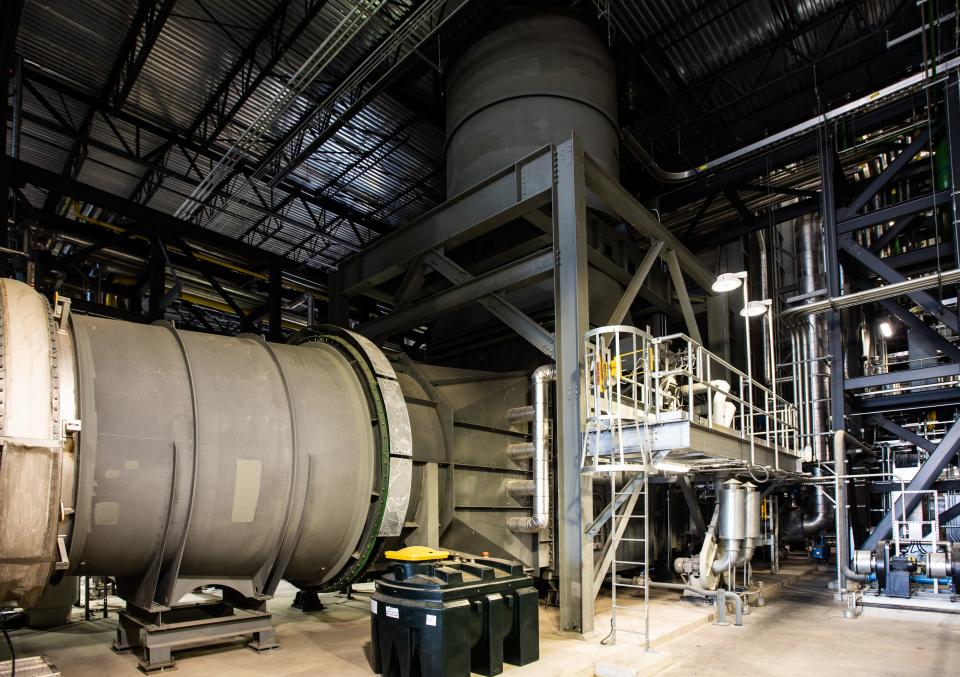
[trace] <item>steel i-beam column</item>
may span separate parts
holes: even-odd
[[[837,178],[835,174],[834,149],[835,138],[832,130],[824,126],[819,133],[820,166],[822,186],[821,195],[822,204],[821,211],[825,243],[827,285],[830,298],[837,298],[840,294],[840,270],[838,256],[838,239],[836,221],[835,182]],[[830,369],[830,396],[831,430],[845,430],[844,365],[844,359],[841,315],[838,311],[832,310],[827,313],[829,352],[831,356]]]
[[[954,258],[956,266],[960,268],[960,223],[960,78],[954,76],[949,79],[946,88],[947,92],[945,109],[947,118],[946,128],[949,144],[949,156],[951,173],[952,201],[951,200],[954,243]]]
[[[269,265],[268,282],[269,287],[268,298],[268,306],[269,340],[276,342],[283,342],[282,319],[282,269],[278,264],[273,263]]]
[[[560,582],[560,628],[587,633],[593,630],[592,561],[592,540],[585,538],[583,526],[591,520],[592,500],[590,483],[580,476],[580,447],[586,412],[580,391],[580,382],[583,366],[583,337],[588,328],[588,310],[585,171],[583,147],[576,135],[556,148],[556,182],[553,189],[553,217],[555,266],[554,271],[556,327],[555,331],[557,375],[555,454],[558,474],[557,518],[558,542],[556,553]]]

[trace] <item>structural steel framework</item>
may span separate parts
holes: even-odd
[[[588,243],[588,191],[651,244],[649,250],[668,264],[679,284],[685,275],[697,286],[709,291],[715,275],[650,213],[584,152],[577,136],[561,144],[542,148],[424,215],[421,219],[385,237],[343,263],[333,277],[331,321],[344,322],[351,297],[372,292],[376,286],[401,275],[420,274],[426,265],[453,282],[449,288],[427,296],[404,298],[404,305],[391,315],[361,325],[360,331],[373,338],[388,336],[419,325],[453,308],[477,301],[543,353],[556,359],[557,421],[555,443],[558,473],[558,564],[562,628],[584,632],[592,631],[594,617],[593,540],[587,529],[592,520],[592,487],[580,474],[581,443],[587,409],[580,389],[583,366],[583,337],[589,326],[588,276],[592,248]],[[549,246],[482,275],[470,276],[442,254],[443,248],[461,244],[519,218],[538,220],[548,206],[551,211],[551,236]],[[552,272],[554,287],[555,329],[552,333],[498,295],[502,290],[537,279]],[[617,307],[629,307],[654,264],[649,254],[632,275],[621,270],[626,290]],[[685,283],[673,287],[684,308],[691,308]],[[691,334],[700,335],[692,312],[684,312]],[[405,280],[404,288],[415,287]]]

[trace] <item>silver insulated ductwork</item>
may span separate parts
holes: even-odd
[[[829,369],[825,357],[827,353],[826,343],[828,334],[825,314],[815,314],[805,317],[802,322],[799,347],[803,386],[809,406],[807,414],[806,432],[815,459],[826,459],[829,455],[829,441],[826,435],[830,429],[828,405],[829,397]],[[811,298],[826,287],[820,221],[816,215],[802,217],[795,221],[799,262],[800,293]]]

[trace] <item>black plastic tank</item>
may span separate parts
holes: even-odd
[[[372,645],[375,671],[390,677],[467,677],[472,673],[495,675],[502,673],[504,662],[520,666],[536,661],[539,657],[538,616],[538,597],[531,578],[525,575],[521,563],[485,557],[445,561],[396,561],[378,582],[371,603]]]

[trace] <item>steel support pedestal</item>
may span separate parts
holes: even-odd
[[[146,672],[174,666],[173,651],[222,643],[240,636],[251,636],[248,647],[258,652],[279,647],[272,623],[272,614],[266,610],[266,601],[241,598],[212,598],[198,602],[174,605],[169,611],[153,612],[131,606],[120,612],[116,638],[112,647],[117,653],[140,648],[139,668]]]

